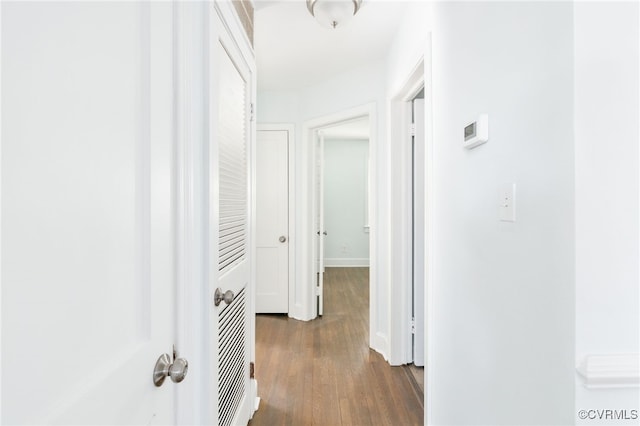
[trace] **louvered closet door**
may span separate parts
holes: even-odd
[[[250,70],[231,38],[218,20],[212,28],[220,32],[212,42],[212,82],[213,86],[212,107],[210,182],[211,235],[210,242],[210,289],[213,296],[217,287],[223,292],[232,292],[234,297],[232,302],[222,301],[216,306],[212,303],[212,369],[215,373],[213,393],[216,397],[214,414],[218,425],[246,425],[250,417],[249,384],[249,340],[250,336],[249,319],[249,293],[250,261],[249,238],[249,150],[251,135],[249,111],[251,75]]]

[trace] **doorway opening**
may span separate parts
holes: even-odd
[[[303,271],[309,283],[307,299],[311,308],[308,318],[315,318],[322,313],[322,287],[321,274],[322,270],[320,245],[324,243],[324,223],[320,223],[322,216],[318,214],[320,207],[321,200],[319,196],[321,183],[317,171],[323,157],[321,146],[322,133],[331,135],[331,129],[348,127],[366,120],[368,132],[368,150],[367,175],[368,193],[366,199],[366,210],[362,212],[362,231],[367,233],[369,242],[368,246],[369,260],[369,286],[370,346],[375,348],[375,339],[374,326],[376,317],[376,214],[374,206],[376,205],[376,173],[377,133],[376,104],[372,103],[323,117],[304,123],[303,128],[303,146],[307,151],[306,164],[311,172],[308,174],[310,199],[307,205],[309,209],[307,214],[302,215],[310,222],[304,225],[308,231],[306,235],[311,236],[306,243],[310,250],[307,263],[303,267]]]
[[[429,218],[431,206],[428,199],[430,193],[431,151],[428,120],[430,116],[430,88],[424,84],[426,80],[424,58],[420,58],[391,101],[391,135],[397,143],[392,153],[392,201],[394,208],[391,213],[393,226],[392,259],[392,275],[397,283],[395,290],[398,302],[391,305],[391,316],[392,326],[390,360],[391,365],[409,365],[420,387],[424,390],[426,359],[426,328],[428,283],[430,270],[427,266],[430,253],[428,249],[430,238]]]
[[[369,117],[363,117],[318,129],[315,140],[316,148],[315,188],[317,241],[316,259],[318,296],[317,310],[318,316],[323,316],[325,303],[324,276],[327,268],[366,268],[368,277],[370,244],[369,205],[369,124]]]

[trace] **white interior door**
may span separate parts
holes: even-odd
[[[170,4],[131,2],[2,2],[2,349],[2,424],[153,424],[174,422],[174,384],[168,379],[161,388],[153,385],[152,374],[157,358],[164,353],[171,354],[174,337],[174,282],[172,182],[172,16]]]
[[[246,425],[252,414],[252,403],[250,399],[251,301],[252,296],[249,284],[251,261],[250,188],[250,153],[253,137],[251,105],[253,77],[249,58],[244,55],[216,9],[212,8],[212,18],[210,51],[212,76],[210,150],[209,175],[210,240],[209,249],[211,256],[209,275],[209,287],[212,306],[210,318],[213,383],[212,417],[217,425]]]
[[[289,132],[285,130],[259,130],[257,134],[256,151],[256,278],[256,313],[288,313],[289,284],[288,280],[289,258],[289,237],[288,233],[289,223],[289,181],[288,158]]]
[[[414,99],[413,106],[414,126],[415,130],[413,140],[413,263],[413,311],[415,330],[413,341],[413,357],[415,366],[424,366],[424,354],[425,342],[424,329],[425,253],[426,230],[425,221],[425,170],[426,166],[425,131],[424,119],[425,115],[424,99]]]

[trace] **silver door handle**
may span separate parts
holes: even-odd
[[[279,242],[283,243],[286,242],[287,238],[284,236],[280,236],[279,238]]]
[[[172,363],[170,355],[165,353],[159,357],[154,368],[153,375],[153,383],[158,387],[162,385],[166,377],[170,377],[174,383],[180,383],[186,376],[188,369],[188,363],[186,359],[182,358],[177,358]]]
[[[223,301],[228,305],[233,301],[235,297],[234,293],[230,290],[225,291],[223,294],[222,289],[218,288],[217,288],[214,295],[214,302],[215,306],[219,306],[219,304]]]

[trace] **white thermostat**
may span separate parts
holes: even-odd
[[[488,140],[488,114],[480,114],[476,120],[470,123],[464,127],[464,139],[463,146],[468,149],[470,149],[482,144],[486,143]]]

